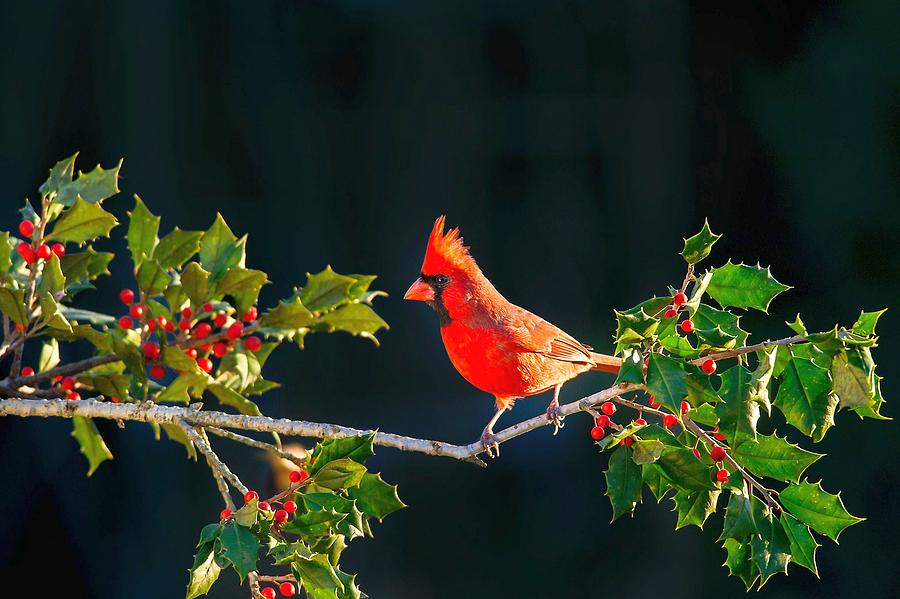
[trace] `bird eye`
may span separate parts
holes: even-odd
[[[441,274],[433,276],[433,283],[439,286],[443,286],[449,283],[449,277],[446,275]]]

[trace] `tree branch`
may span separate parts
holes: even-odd
[[[302,468],[306,466],[305,458],[280,449],[274,445],[216,427],[206,427],[205,431],[227,439],[269,452],[288,460]]]
[[[218,456],[212,449],[208,441],[205,436],[197,432],[185,417],[175,419],[174,423],[182,429],[188,437],[204,455],[214,475],[217,479],[217,485],[221,491],[223,486],[219,484],[218,478],[223,478],[242,494],[247,493],[248,489]],[[226,492],[222,495],[227,505],[231,500],[226,488]],[[229,509],[233,509],[233,504],[229,506]]]

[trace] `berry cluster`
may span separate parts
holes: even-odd
[[[19,223],[18,229],[21,235],[26,239],[30,239],[32,241],[22,241],[16,247],[16,251],[22,258],[25,263],[31,266],[41,260],[49,260],[53,254],[61,258],[66,254],[65,246],[61,243],[57,243],[52,245],[44,244],[42,236],[35,236],[35,232],[38,231],[31,220],[24,220]]]
[[[687,296],[683,291],[679,291],[673,296],[672,307],[667,309],[664,313],[664,318],[668,319],[677,317],[678,311],[687,301]],[[690,318],[686,318],[676,325],[683,333],[688,334],[694,331],[694,323]],[[714,373],[716,369],[716,365],[715,361],[711,359],[707,359],[701,365],[701,369],[705,374],[710,375]]]

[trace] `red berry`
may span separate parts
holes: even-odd
[[[688,333],[693,332],[693,322],[689,319],[685,319],[687,320],[682,321],[679,326],[683,332]]]
[[[595,426],[590,430],[590,435],[594,440],[598,440],[602,439],[605,435],[605,429],[599,426]]]
[[[74,391],[69,391],[66,396],[67,400],[77,401],[81,399],[81,397],[79,393]]]
[[[21,368],[20,375],[23,376],[33,376],[35,371],[32,367],[26,366]]]
[[[701,458],[701,455],[699,449],[696,447],[695,446],[692,450],[693,453],[698,460],[702,459]]]
[[[149,320],[148,323],[148,329],[151,333],[156,331],[157,327],[157,322],[154,320]]]
[[[638,418],[634,420],[634,424],[638,425],[639,426],[643,426],[647,425],[647,421],[643,418]]]
[[[283,509],[280,509],[275,512],[274,517],[274,521],[277,523],[282,523],[288,520],[289,515],[287,511]]]
[[[239,322],[234,322],[229,326],[227,330],[226,335],[228,339],[237,339],[243,335],[243,324]]]
[[[276,599],[276,592],[274,588],[270,587],[266,587],[260,590],[260,594],[266,599]]]
[[[727,441],[726,437],[722,434],[718,432],[714,432],[713,436],[716,440],[723,441]]]
[[[726,451],[722,447],[718,446],[714,446],[710,452],[712,459],[716,462],[720,462],[725,459],[726,455]]]
[[[45,244],[40,245],[38,248],[36,253],[39,259],[48,260],[53,255],[51,250],[49,246]]]
[[[279,589],[280,593],[285,597],[291,597],[295,595],[296,591],[295,586],[290,582],[284,582],[280,584]]]
[[[611,423],[611,419],[606,414],[596,417],[596,426],[604,428],[609,427]]]
[[[624,439],[620,441],[620,445],[625,445],[623,446],[631,447],[632,446],[634,441],[632,437],[629,436]]]
[[[648,402],[651,407],[658,407],[662,404],[655,402],[655,397],[651,393],[648,398]]]
[[[143,344],[142,350],[144,355],[147,360],[154,360],[158,358],[160,354],[160,349],[156,342],[148,341]]]
[[[204,343],[199,346],[200,350],[201,351],[205,352],[210,351],[210,350],[212,346],[208,343]]]
[[[719,469],[716,474],[716,480],[720,482],[728,482],[728,478],[730,473],[725,469]]]
[[[185,350],[185,354],[190,358],[196,360],[198,354],[196,349],[194,348],[189,348]]]
[[[291,514],[295,513],[297,509],[297,505],[295,501],[290,500],[283,503],[284,510]]]
[[[128,305],[132,304],[135,296],[134,292],[130,289],[122,289],[119,294],[119,298],[122,303]]]
[[[269,503],[264,501],[260,501],[258,504],[258,508],[263,511],[267,511],[271,508]]]
[[[164,316],[160,315],[161,316],[157,316],[156,321],[160,327],[165,328],[167,327],[168,323],[168,321]]]
[[[121,328],[125,330],[131,329],[133,325],[133,322],[130,316],[123,316],[118,319],[118,323]]]
[[[716,370],[716,362],[712,359],[707,359],[702,363],[701,368],[702,372],[708,375],[713,374]]]
[[[610,402],[605,402],[600,405],[600,409],[604,414],[608,416],[612,416],[616,411],[616,407],[614,403]]]
[[[225,520],[228,518],[232,515],[232,511],[229,509],[223,509],[220,513],[220,520]]]
[[[245,322],[249,323],[254,321],[258,318],[258,313],[257,309],[254,305],[253,307],[249,308],[247,312],[242,315],[241,319]]]
[[[671,414],[667,414],[663,420],[663,424],[665,428],[671,428],[677,424],[679,420],[675,416]]]
[[[186,319],[190,319],[193,315],[193,310],[189,307],[185,307],[181,312],[182,317]]]
[[[677,316],[677,311],[674,309],[669,309],[665,311],[664,316],[665,319],[673,318]]]
[[[213,355],[219,358],[223,357],[227,353],[228,349],[227,345],[223,342],[217,342],[212,346]]]
[[[259,497],[257,492],[250,490],[252,491],[247,491],[244,495],[244,499],[245,503],[249,503],[254,500],[258,499]]]
[[[175,326],[173,322],[169,321],[164,325],[163,325],[167,333],[174,333],[175,330]]]
[[[59,257],[64,257],[66,252],[65,247],[62,243],[57,243],[52,245],[50,249],[53,253]]]
[[[121,401],[120,397],[112,396],[111,395],[110,400],[113,403],[120,403]]]
[[[197,358],[197,364],[200,369],[208,373],[212,371],[213,365],[212,361],[208,358]]]
[[[688,414],[691,409],[691,408],[690,404],[686,401],[682,401],[680,407],[682,416]]]
[[[150,370],[150,375],[152,379],[158,380],[162,379],[165,375],[165,368],[159,364],[153,366]]]
[[[253,336],[248,336],[244,341],[244,345],[246,349],[252,352],[258,351],[261,347],[261,341],[259,337]]]
[[[193,334],[195,338],[201,339],[205,338],[211,333],[212,327],[206,322],[200,322],[194,329]],[[187,320],[183,320],[182,323],[188,322]]]
[[[60,386],[64,389],[68,391],[74,390],[76,382],[74,378],[69,375],[61,380]]]
[[[55,385],[55,383],[59,383],[64,378],[60,375],[58,375],[53,377],[52,381]]]
[[[297,471],[291,471],[289,475],[290,481],[293,483],[298,483],[303,481],[308,478],[308,474],[306,470],[301,470]]]
[[[214,309],[212,303],[206,302],[208,303],[204,303],[202,307],[203,311],[209,313],[213,311]]]
[[[28,220],[24,220],[19,223],[18,229],[20,233],[23,237],[28,238],[32,237],[34,230],[34,225],[32,221]]]
[[[229,317],[224,313],[217,313],[213,320],[214,324],[218,327],[223,327],[226,323]]]
[[[188,331],[191,327],[191,321],[188,319],[181,319],[178,324],[179,328],[183,331]]]
[[[24,254],[32,249],[29,243],[23,241],[16,245],[16,249],[17,253],[24,257]]]
[[[28,245],[23,242],[18,249],[21,256],[26,264],[34,264],[37,260],[37,254]]]
[[[685,293],[679,291],[674,295],[673,300],[673,304],[675,307],[679,307],[684,304],[687,300]]]
[[[144,314],[144,309],[143,305],[139,304],[133,304],[129,310],[131,316],[136,319],[140,319]]]

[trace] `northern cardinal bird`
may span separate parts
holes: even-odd
[[[481,439],[489,456],[493,457],[492,448],[500,449],[493,438],[493,426],[505,410],[512,408],[516,399],[553,389],[553,398],[547,409],[547,417],[557,431],[562,425],[558,411],[560,391],[564,383],[584,372],[594,370],[617,373],[621,365],[621,359],[593,352],[591,348],[542,318],[506,300],[484,275],[465,246],[457,227],[444,234],[445,216],[440,216],[435,222],[429,238],[420,275],[404,295],[404,299],[424,301],[438,314],[443,342],[452,364],[468,382],[496,398],[496,412],[484,429]]]

